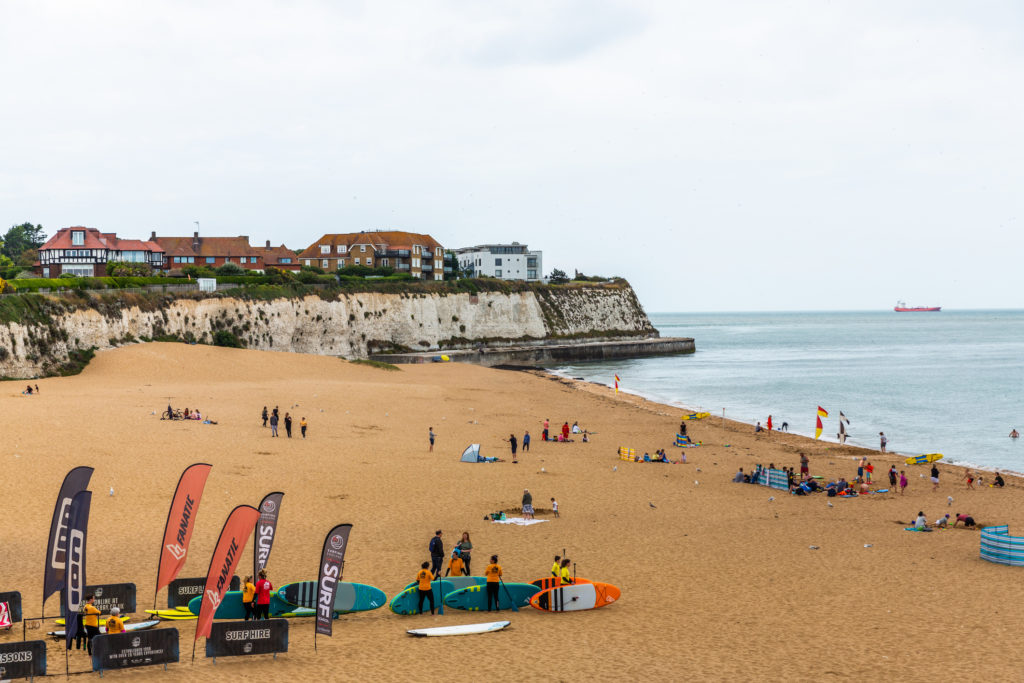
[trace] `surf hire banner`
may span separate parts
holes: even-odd
[[[197,463],[188,467],[181,475],[169,510],[158,566],[158,575],[155,594],[175,579],[185,563],[189,544],[195,525],[195,519],[206,481],[212,466],[204,463]]]
[[[316,627],[315,634],[321,634],[332,637],[333,614],[338,581],[342,580],[344,560],[352,524],[342,524],[335,527],[327,534],[323,547],[319,570],[318,591],[316,610]]]
[[[82,466],[74,468],[66,475],[59,492],[55,506],[48,541],[44,574],[44,583],[42,601],[43,606],[50,595],[63,589],[65,582],[65,570],[68,530],[68,519],[72,502],[76,494],[87,489],[94,468]]]
[[[236,507],[229,515],[220,535],[210,563],[196,628],[195,640],[202,636],[209,638],[213,617],[229,587],[231,579],[240,560],[246,543],[259,518],[259,512],[251,506],[242,505]]]
[[[75,495],[69,508],[68,516],[65,584],[62,591],[64,612],[67,616],[65,629],[66,639],[66,649],[70,650],[76,635],[78,626],[77,619],[70,616],[79,613],[85,603],[86,579],[86,562],[87,528],[92,494],[88,491],[80,491]]]
[[[279,513],[283,496],[283,492],[274,492],[265,496],[259,505],[259,520],[256,526],[254,545],[254,564],[252,577],[256,580],[260,570],[267,566],[275,536]]]

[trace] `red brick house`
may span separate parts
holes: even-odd
[[[263,262],[265,267],[291,271],[299,271],[301,267],[300,261],[297,254],[292,250],[283,245],[276,247],[271,246],[270,240],[266,240],[266,247],[256,247],[255,249],[262,254]]]
[[[260,271],[264,270],[263,250],[250,246],[248,236],[228,237],[200,237],[197,231],[190,237],[158,237],[154,231],[149,240],[159,245],[165,253],[164,270],[177,270],[189,266],[216,268],[227,263],[233,263],[247,270],[256,270]]]
[[[97,229],[78,226],[61,229],[38,249],[39,259],[35,266],[36,272],[43,277],[56,278],[65,273],[72,274],[78,277],[105,277],[107,261],[120,261],[146,264],[155,269],[164,268],[164,249],[154,241],[128,240],[119,239],[115,233],[102,233]]]
[[[443,263],[444,253],[442,245],[429,235],[398,231],[365,231],[357,233],[337,234],[326,234],[298,255],[301,265],[316,266],[328,271],[349,266],[389,267],[400,273],[410,273],[413,277],[430,280],[442,280],[444,274]]]

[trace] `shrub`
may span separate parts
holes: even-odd
[[[106,276],[129,276],[142,277],[149,276],[152,271],[151,267],[146,263],[115,261],[108,261],[106,265]]]
[[[190,265],[182,268],[181,271],[182,275],[189,276],[193,278],[207,278],[215,276],[215,272],[210,268],[203,266],[198,266]]]
[[[234,334],[227,330],[218,330],[213,335],[213,344],[220,347],[239,348],[244,348],[244,345],[240,339]]]
[[[307,265],[301,265],[300,268],[300,272],[309,272],[322,275],[326,272],[321,268],[317,266]]]
[[[232,262],[228,262],[217,268],[215,270],[216,275],[225,276],[231,276],[244,275],[247,271],[239,265]]]

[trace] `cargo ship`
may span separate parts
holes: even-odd
[[[899,300],[894,308],[894,312],[937,312],[941,311],[941,307],[907,307],[905,303]]]

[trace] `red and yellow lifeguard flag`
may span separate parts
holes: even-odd
[[[614,375],[615,385],[615,392],[617,395],[619,388],[619,383],[620,379],[618,375]]]
[[[817,409],[816,425],[815,432],[815,439],[821,438],[820,437],[823,429],[823,425],[821,419],[823,417],[828,417],[828,412],[819,405]]]
[[[828,417],[829,415],[828,411],[827,411],[820,406],[818,406],[817,411],[817,415],[820,417]]]

